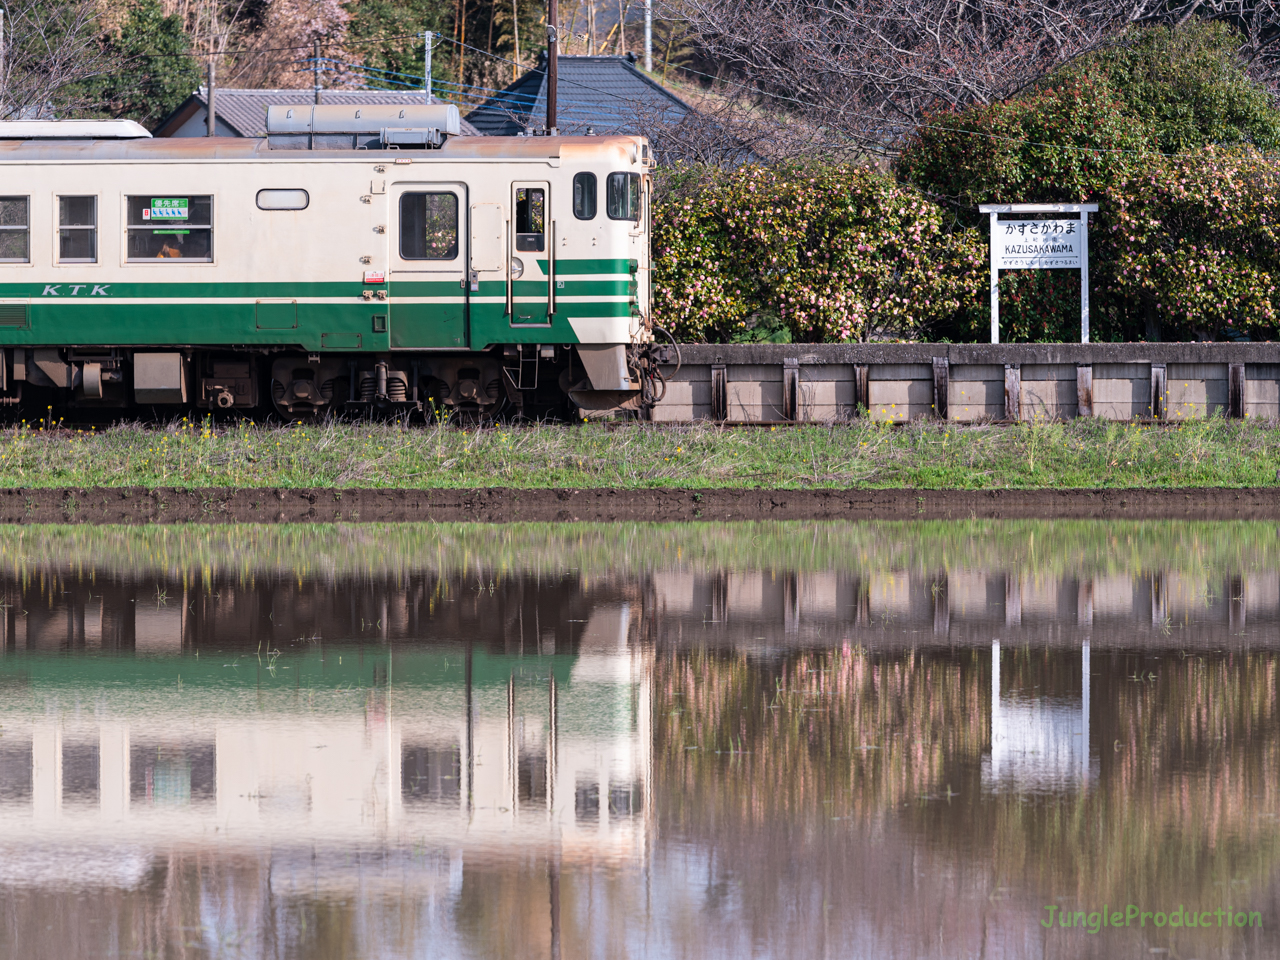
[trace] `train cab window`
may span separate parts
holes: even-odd
[[[459,254],[458,225],[458,196],[450,192],[404,193],[400,199],[400,258],[407,260],[454,260]]]
[[[92,263],[97,261],[96,196],[59,196],[59,240],[58,261],[65,263]]]
[[[541,188],[521,187],[516,189],[515,218],[516,251],[545,251],[545,190]]]
[[[584,172],[575,175],[573,181],[573,205],[575,218],[582,220],[591,220],[595,218],[597,210],[597,179],[594,173]]]
[[[212,262],[212,196],[127,196],[127,259],[132,262],[181,259],[190,262]]]
[[[630,220],[638,223],[641,218],[641,208],[642,196],[640,175],[635,173],[616,172],[608,175],[606,205],[608,217],[615,220]]]
[[[30,258],[29,227],[29,197],[0,196],[0,263],[27,263]]]

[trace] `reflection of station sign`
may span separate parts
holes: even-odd
[[[1078,700],[1024,695],[1002,691],[1000,642],[992,642],[991,710],[990,717],[991,753],[983,762],[983,786],[991,790],[1035,791],[1053,793],[1086,787],[1091,778],[1090,743],[1090,645],[1086,641],[1081,648],[1081,695]]]
[[[1083,251],[1081,220],[1011,220],[996,222],[992,236],[993,254],[998,269],[1080,269]]]

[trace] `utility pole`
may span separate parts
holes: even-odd
[[[215,56],[211,55],[208,62],[207,77],[207,137],[216,137],[215,81],[216,77]]]
[[[320,74],[320,41],[318,38],[313,41],[313,73],[314,101],[316,105],[321,104],[322,100]]]
[[[547,135],[554,136],[557,132],[558,45],[558,0],[548,0],[547,27],[547,86],[546,131]]]
[[[646,71],[651,73],[653,69],[652,54],[652,0],[644,0],[644,66]]]
[[[517,78],[517,70],[521,60],[520,53],[518,18],[518,0],[512,0],[513,20],[514,52],[514,61],[512,65],[512,81],[514,82]]]
[[[426,31],[424,34],[424,80],[425,102],[428,106],[432,101],[432,45],[433,31]]]
[[[6,114],[4,108],[4,93],[7,85],[5,78],[6,54],[6,47],[4,27],[5,25],[5,9],[0,6],[0,119],[4,118]]]

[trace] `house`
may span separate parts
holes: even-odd
[[[215,113],[216,135],[226,137],[265,137],[266,107],[273,105],[289,106],[314,104],[314,92],[310,89],[290,89],[282,90],[218,88],[215,93]],[[204,137],[207,132],[208,96],[207,87],[201,86],[168,117],[158,125],[154,132],[155,137]],[[419,105],[423,103],[424,93],[414,91],[326,89],[322,91],[322,102],[326,104],[351,105]],[[481,135],[465,118],[462,122],[462,135]]]
[[[668,126],[693,112],[691,107],[636,67],[634,56],[559,56],[557,72],[557,129],[566,135],[626,133],[640,133],[657,125]],[[466,118],[480,133],[493,136],[525,134],[546,126],[547,62],[544,54],[533,69],[474,109]]]

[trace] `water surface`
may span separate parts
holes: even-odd
[[[972,522],[901,524],[0,528],[0,955],[26,958],[885,957],[1280,957],[1280,539],[1273,524]],[[1210,925],[1170,927],[1175,910]]]

